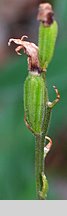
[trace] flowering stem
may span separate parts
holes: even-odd
[[[48,183],[46,177],[44,173],[44,160],[47,154],[50,150],[52,145],[52,141],[51,140],[47,135],[47,131],[49,124],[52,109],[58,101],[59,101],[60,97],[58,90],[55,86],[53,86],[55,90],[56,94],[56,99],[52,102],[49,101],[48,94],[48,90],[46,84],[46,71],[49,64],[52,59],[57,35],[58,29],[57,23],[54,18],[54,13],[52,7],[49,3],[42,3],[44,4],[40,4],[37,18],[40,22],[39,33],[38,42],[38,46],[31,42],[25,40],[23,39],[28,37],[25,35],[20,38],[22,39],[12,39],[14,38],[9,39],[8,45],[10,45],[12,41],[19,46],[14,50],[16,51],[18,55],[20,55],[20,51],[22,48],[28,57],[28,66],[29,72],[24,84],[24,108],[25,118],[24,118],[26,125],[30,131],[34,134],[36,140],[35,153],[35,164],[36,184],[36,191],[37,199],[42,200],[46,198],[48,189]],[[49,142],[44,148],[44,141],[46,138]]]

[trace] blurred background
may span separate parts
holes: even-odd
[[[0,0],[0,200],[35,200],[35,142],[34,138],[31,133],[26,127],[24,121],[23,91],[23,87],[24,81],[28,73],[27,64],[27,60],[26,56],[22,52],[22,56],[18,56],[15,52],[16,45],[12,43],[9,48],[7,44],[9,38],[20,38],[23,34],[28,35],[29,40],[37,44],[38,36],[38,27],[39,23],[36,21],[38,5],[43,2],[47,2],[48,1],[34,0]],[[55,12],[55,16],[59,26],[59,31],[57,40],[56,47],[53,59],[48,68],[47,74],[47,78],[49,93],[49,97],[51,101],[56,97],[55,93],[52,86],[56,85],[59,90],[61,97],[60,101],[53,110],[51,122],[48,134],[53,139],[53,145],[51,150],[47,157],[46,162],[46,175],[48,179],[49,183],[49,190],[47,198],[49,200],[63,200],[67,199],[67,0],[62,1],[58,0],[49,1],[53,6]]]

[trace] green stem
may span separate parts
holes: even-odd
[[[36,181],[36,189],[37,199],[42,199],[42,196],[41,198],[39,192],[41,191],[42,187],[42,173],[44,173],[44,136],[45,138],[44,132],[42,135],[36,136],[36,141],[35,156],[35,167]]]
[[[44,199],[45,196],[46,198],[47,185],[47,181],[45,177],[46,177],[44,174],[44,161],[45,163],[44,158],[44,145],[46,132],[49,124],[50,116],[50,108],[48,108],[44,111],[46,111],[47,120],[44,115],[44,119],[42,127],[42,131],[43,131],[41,135],[36,136],[36,140],[35,155],[35,165],[36,181],[36,189],[37,199]],[[46,94],[47,96],[48,98],[48,94]]]

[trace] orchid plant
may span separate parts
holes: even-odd
[[[60,99],[60,95],[57,88],[54,85],[53,87],[56,93],[56,99],[52,102],[49,101],[48,92],[46,81],[47,69],[49,64],[52,59],[54,53],[54,49],[58,31],[58,26],[56,20],[55,22],[54,13],[52,7],[49,3],[44,3],[39,5],[38,13],[37,18],[40,24],[39,25],[38,46],[33,43],[26,40],[28,37],[25,35],[20,38],[22,39],[12,39],[14,38],[9,39],[8,45],[10,45],[12,41],[18,45],[18,46],[15,50],[19,56],[20,55],[21,55],[20,51],[22,48],[24,52],[28,57],[28,75],[24,83],[24,120],[27,127],[32,133],[35,137],[35,166],[36,186],[36,197],[41,200],[46,199],[48,190],[48,182],[45,173],[45,167],[44,165],[47,154],[50,150],[52,145],[52,140],[47,136],[52,109],[59,100]],[[46,146],[46,139],[48,140],[48,144]]]

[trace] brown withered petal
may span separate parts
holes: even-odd
[[[19,45],[15,50],[19,56],[20,54],[21,56],[20,51],[22,48],[24,51],[24,53],[26,53],[28,57],[28,67],[30,71],[36,71],[40,72],[39,62],[38,57],[38,47],[33,43],[23,40],[25,37],[27,38],[27,36],[24,36],[23,35],[21,39],[12,39],[14,38],[9,39],[8,45],[9,47],[12,41],[17,44]]]
[[[48,3],[42,3],[44,4],[40,4],[39,7],[37,18],[40,22],[41,20],[45,26],[49,26],[53,23],[54,17],[54,13],[52,9],[52,6]]]

